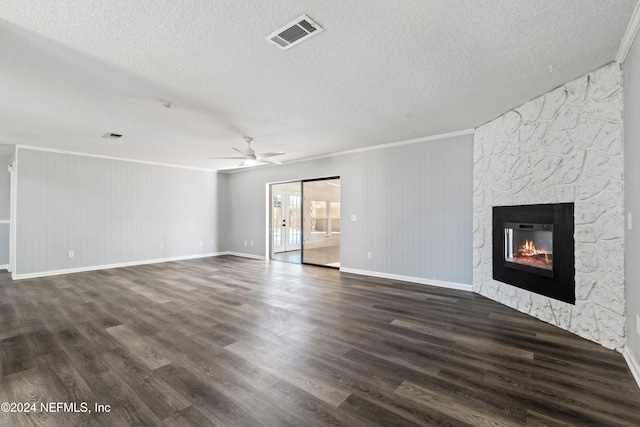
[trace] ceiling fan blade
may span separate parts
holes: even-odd
[[[271,157],[285,154],[285,152],[271,152],[269,153],[258,153],[258,156],[261,158]]]
[[[244,140],[248,143],[248,147],[244,152],[235,147],[230,147],[243,157],[234,156],[212,157],[207,159],[235,159],[244,160],[237,167],[246,167],[255,165],[257,163],[262,163],[278,165],[282,163],[273,160],[269,160],[268,158],[285,154],[285,152],[279,152],[257,153],[254,150],[251,146],[253,138],[245,136]]]
[[[267,159],[260,157],[257,161],[259,162],[273,164],[279,165],[282,163],[277,161]]]

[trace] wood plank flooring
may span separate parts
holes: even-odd
[[[12,282],[7,273],[0,274],[0,403],[36,404],[34,412],[0,412],[0,426],[510,426],[640,426],[640,392],[621,355],[472,293],[346,274],[327,268],[224,256],[211,258],[99,271]],[[95,404],[103,405],[104,412],[96,412]]]

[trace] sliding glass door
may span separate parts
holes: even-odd
[[[302,263],[319,265],[340,268],[341,203],[340,186],[340,178],[323,179],[303,181],[302,185],[303,203],[303,238]]]

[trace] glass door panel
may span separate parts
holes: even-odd
[[[288,219],[286,228],[287,238],[285,251],[297,250],[301,248],[302,229],[301,226],[301,195],[287,192],[287,199],[286,210]]]
[[[327,266],[340,268],[340,178],[303,181],[303,194],[304,198],[303,209],[303,254],[302,259],[303,263]]]
[[[284,251],[284,242],[282,236],[283,227],[282,226],[282,214],[283,210],[282,201],[283,196],[281,192],[273,192],[272,203],[272,242],[273,252],[279,252]]]

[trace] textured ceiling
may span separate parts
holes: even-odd
[[[0,11],[0,143],[28,145],[211,169],[227,169],[238,165],[238,160],[207,160],[207,156],[234,156],[233,146],[244,149],[243,134],[255,137],[255,151],[286,151],[278,160],[287,161],[473,128],[537,96],[614,59],[638,0],[483,0],[417,0],[233,1],[105,0],[97,2],[82,0],[1,0]],[[305,12],[326,30],[285,52],[266,41],[264,37]],[[116,142],[100,137],[109,131],[125,136]],[[172,100],[176,108],[163,108],[160,99]]]

